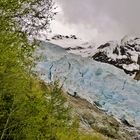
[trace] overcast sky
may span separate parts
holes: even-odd
[[[52,23],[52,30],[54,33],[69,34],[75,34],[80,37],[86,39],[91,40],[95,40],[96,43],[102,43],[111,40],[119,40],[124,36],[128,34],[139,35],[140,33],[140,0],[57,0],[59,14],[56,16],[56,20]]]

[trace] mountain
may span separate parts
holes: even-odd
[[[136,73],[135,79],[140,80],[140,73],[139,75],[140,67],[140,38],[134,37],[124,37],[121,41],[120,43],[113,41],[108,42],[98,47],[97,51],[96,52],[92,57],[94,60],[110,64],[115,66],[119,68],[124,70],[125,72],[126,73],[130,75],[135,75]]]
[[[96,104],[100,108],[108,114],[112,115],[119,120],[128,120],[124,122],[126,122],[131,125],[136,127],[140,127],[140,95],[139,97],[140,91],[140,83],[134,80],[128,75],[123,72],[123,70],[117,68],[111,65],[105,63],[97,62],[90,58],[84,58],[78,55],[68,53],[66,49],[54,44],[47,42],[42,42],[38,51],[37,54],[42,56],[44,58],[37,63],[36,69],[40,73],[40,77],[47,82],[52,82],[56,80],[59,80],[65,91],[72,95],[76,95],[87,100],[92,104]]]
[[[50,38],[48,41],[52,43],[60,46],[65,49],[68,53],[72,53],[77,55],[81,55],[83,57],[90,57],[95,60],[101,62],[110,64],[120,69],[123,69],[126,74],[128,74],[137,80],[140,80],[140,38],[136,37],[130,37],[126,36],[122,39],[120,43],[116,41],[110,41],[104,44],[97,47],[93,41],[84,41],[74,35],[67,36],[57,34],[50,37]]]
[[[82,39],[77,37],[78,36],[72,35],[68,35],[70,36],[66,35],[67,36],[63,35],[57,34],[58,35],[53,35],[49,36],[48,40],[47,41],[54,44],[58,45],[65,49],[68,53],[71,53],[83,56],[83,57],[87,57],[92,55],[95,51],[97,48],[95,47],[95,43],[92,41],[86,41]]]

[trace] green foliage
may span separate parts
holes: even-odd
[[[36,79],[32,79],[30,85],[31,83],[31,88],[25,86],[28,86],[27,79],[25,79],[25,84],[23,80],[22,81],[18,80],[19,83],[15,83],[15,84],[9,85],[10,89],[6,88],[5,91],[1,92],[0,105],[0,131],[1,139],[18,139],[22,140],[22,139],[26,140],[43,139],[57,139],[57,134],[60,130],[64,130],[68,131],[69,128],[70,130],[71,123],[72,123],[68,114],[68,108],[64,106],[65,101],[63,97],[61,95],[61,90],[56,86],[53,88],[42,87],[42,84]],[[16,84],[17,88],[13,86]]]
[[[0,30],[7,31],[17,31],[26,33],[26,35],[30,36],[33,38],[39,34],[40,32],[41,31],[48,30],[50,22],[55,14],[57,13],[55,12],[54,11],[55,7],[54,6],[53,0],[1,0],[0,3],[0,20],[1,18],[0,26]]]
[[[53,5],[52,0],[0,0],[0,140],[67,140],[73,140],[98,139],[100,136],[81,135],[78,130],[79,126],[77,119],[72,118],[71,111],[67,103],[62,90],[57,83],[51,86],[47,86],[34,75],[32,71],[32,68],[34,64],[34,59],[33,55],[34,50],[37,45],[35,41],[30,42],[28,39],[29,35],[33,33],[33,31],[39,27],[39,29],[45,28],[49,23],[50,18],[55,14],[51,10],[53,9]],[[48,11],[47,17],[45,17],[45,23],[42,23],[41,26],[34,26],[33,21],[31,25],[26,24],[26,30],[22,30],[22,26],[24,22],[23,17],[34,19],[40,19],[42,15],[40,9],[35,10],[34,5],[43,6],[45,1],[47,5],[45,8],[46,12]],[[51,11],[54,14],[50,14]]]
[[[96,133],[95,134],[91,134],[83,135],[80,136],[80,140],[106,140],[108,139],[103,136],[103,135]]]

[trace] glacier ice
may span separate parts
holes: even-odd
[[[80,56],[73,54],[68,53],[62,48],[56,45],[46,42],[42,42],[39,49],[37,53],[44,57],[44,60],[37,62],[37,71],[44,74],[40,77],[47,82],[51,82],[59,79],[60,83],[63,84],[63,89],[71,94],[75,92],[81,97],[86,99],[92,103],[98,102],[101,107],[108,113],[114,116],[119,119],[123,117],[135,126],[140,128],[140,82],[135,81],[121,70],[115,67],[108,64],[97,62],[89,58],[84,58]]]

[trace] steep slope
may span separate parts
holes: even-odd
[[[38,51],[39,55],[40,53],[45,60],[38,62],[37,68],[41,75],[40,76],[47,82],[51,82],[57,80],[62,84],[65,90],[71,94],[77,95],[81,97],[86,99],[92,103],[90,104],[96,104],[100,108],[101,108],[109,114],[114,116],[121,120],[127,120],[132,126],[140,127],[140,95],[139,97],[140,91],[140,82],[137,82],[127,75],[121,70],[110,65],[101,63],[88,58],[83,58],[79,56],[73,54],[69,54],[66,50],[56,45],[49,43],[43,42],[40,49]]]
[[[130,127],[126,124],[119,122],[114,118],[113,117],[108,115],[104,112],[96,107],[96,105],[94,104],[89,103],[87,100],[79,98],[77,95],[77,97],[73,97],[69,95],[67,95],[67,99],[69,104],[72,108],[74,113],[79,117],[80,121],[80,131],[83,133],[87,133],[91,134],[98,133],[108,137],[108,138],[103,138],[103,140],[109,139],[110,140],[115,140],[113,139],[122,140],[135,140],[139,137],[140,133],[140,131],[137,130],[131,127]]]
[[[124,70],[126,74],[133,75],[134,79],[139,80],[140,80],[140,56],[140,38],[134,37],[127,37],[129,36],[124,37],[121,41],[121,43],[119,43],[116,41],[111,41],[104,44],[98,47],[97,48],[95,44],[93,41],[89,41],[85,42],[81,39],[77,37],[74,35],[67,36],[61,35],[57,34],[59,35],[54,35],[50,37],[51,38],[47,40],[52,43],[60,46],[65,49],[68,53],[72,53],[77,55],[81,55],[83,57],[92,57],[94,60],[110,64],[115,66],[119,68]]]
[[[128,74],[132,75],[138,73],[138,72],[140,68],[140,38],[132,37],[124,37],[119,45],[117,42],[109,42],[105,44],[98,47],[97,51],[93,56],[92,58],[97,61],[98,61],[114,65],[115,66],[122,69]],[[134,79],[139,79],[138,77]]]

